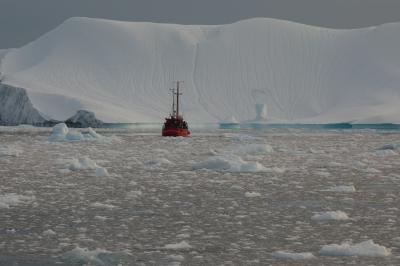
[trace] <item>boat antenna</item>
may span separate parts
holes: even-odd
[[[177,86],[177,90],[175,94],[176,94],[177,98],[176,116],[177,119],[179,116],[179,96],[183,94],[179,92],[180,84],[181,83],[183,83],[183,81],[176,81]]]

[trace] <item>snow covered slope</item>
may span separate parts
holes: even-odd
[[[190,122],[218,122],[234,116],[239,122],[256,118],[255,104],[266,104],[271,121],[324,123],[329,122],[400,122],[400,22],[369,28],[349,30],[326,29],[277,20],[261,18],[246,20],[227,25],[213,26],[192,26],[165,24],[122,22],[84,18],[70,18],[57,28],[22,48],[10,50],[2,60],[2,70],[5,74],[4,83],[26,88],[35,108],[56,119],[66,119],[81,109],[93,111],[99,119],[108,122],[160,122],[169,111],[171,98],[168,93],[173,80],[184,80],[183,111]]]

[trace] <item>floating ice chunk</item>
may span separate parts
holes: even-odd
[[[400,247],[400,237],[396,237],[392,239],[392,242],[394,246]]]
[[[381,171],[377,169],[370,167],[369,168],[363,169],[361,169],[363,172],[372,174],[376,174],[381,173]]]
[[[252,154],[250,155],[257,154],[262,154],[269,153],[273,152],[273,147],[268,144],[249,144],[245,145],[239,145],[236,149],[235,148],[236,152],[243,154]]]
[[[385,247],[374,243],[373,240],[368,240],[354,245],[350,243],[344,243],[340,245],[335,244],[327,245],[323,246],[320,251],[320,255],[329,256],[361,256],[376,257],[387,256],[391,255],[391,251]]]
[[[93,218],[101,221],[104,221],[108,219],[108,218],[104,216],[97,215]]]
[[[16,147],[12,146],[2,146],[4,147],[0,147],[0,157],[4,156],[17,157],[22,153],[22,150]]]
[[[377,149],[378,150],[400,150],[400,143],[396,143],[392,144],[387,144]]]
[[[185,241],[181,241],[181,242],[173,244],[166,244],[164,247],[164,249],[179,250],[184,250],[191,249],[192,247],[189,243]]]
[[[102,249],[97,248],[94,250],[90,250],[87,248],[83,248],[77,247],[67,252],[62,256],[63,260],[69,264],[78,265],[117,265],[120,260],[131,255],[127,252],[113,252]]]
[[[245,195],[245,197],[252,198],[256,197],[260,197],[261,195],[260,193],[256,192],[246,192]]]
[[[340,211],[326,211],[328,212],[324,212],[317,214],[313,215],[311,218],[312,220],[317,221],[337,220],[347,220],[349,219],[348,215],[344,212]]]
[[[90,206],[96,208],[112,209],[117,208],[115,205],[103,203],[97,202],[93,203],[91,203]]]
[[[247,162],[243,160],[237,156],[214,156],[209,158],[202,162],[192,164],[192,168],[195,170],[202,169],[206,169],[219,171],[240,172],[262,172],[266,171],[266,168],[258,162]]]
[[[106,168],[99,166],[96,162],[92,160],[88,157],[77,158],[79,159],[74,158],[70,160],[70,161],[67,165],[67,169],[60,169],[59,171],[63,172],[67,174],[68,174],[68,171],[90,170],[95,170],[94,175],[97,177],[104,177],[109,176],[109,174]]]
[[[56,235],[56,232],[52,231],[54,230],[49,229],[47,231],[46,229],[43,233],[43,235],[48,236]]]
[[[88,157],[82,157],[84,158],[75,159],[77,158],[72,159],[72,160],[68,168],[68,169],[73,171],[82,170],[94,170],[98,168],[98,165],[92,160]]]
[[[76,131],[69,130],[65,123],[59,123],[53,127],[52,133],[48,139],[50,142],[69,141],[77,141],[94,140],[102,138],[102,136],[95,132],[92,128],[88,128],[88,132],[87,133],[83,133]]]
[[[166,258],[170,260],[178,261],[182,261],[184,260],[184,256],[182,255],[168,255]]]
[[[165,158],[157,158],[155,159],[149,160],[145,162],[146,165],[151,166],[155,166],[168,165],[172,165],[173,163],[167,159]]]
[[[98,177],[104,177],[109,176],[109,174],[106,168],[102,167],[97,167],[95,170],[95,176]]]
[[[139,197],[142,196],[142,191],[129,191],[128,193],[127,191],[126,198],[130,199],[134,199]]]
[[[6,193],[8,194],[0,195],[0,209],[7,209],[11,207],[18,206],[18,205],[29,204],[35,201],[35,196],[31,195],[29,196],[21,195],[13,193]]]
[[[393,156],[400,155],[397,152],[392,149],[379,149],[377,150],[376,150],[370,153],[371,155],[376,156],[384,157],[387,156]]]
[[[339,185],[341,186],[334,186],[324,191],[339,192],[355,192],[356,190],[354,186],[352,185],[347,185],[349,186],[343,185]]]
[[[294,260],[300,260],[313,259],[316,257],[311,253],[309,252],[297,253],[286,251],[279,251],[272,253],[272,255],[275,258],[279,259]]]

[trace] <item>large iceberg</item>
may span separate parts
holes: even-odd
[[[249,19],[226,25],[208,26],[163,24],[139,22],[125,22],[85,18],[71,18],[38,39],[20,48],[6,51],[2,60],[3,83],[26,89],[33,106],[39,111],[59,121],[64,121],[80,110],[89,110],[96,113],[98,118],[107,122],[160,122],[170,110],[169,88],[174,80],[184,80],[182,109],[186,118],[193,122],[218,122],[232,116],[240,121],[262,120],[299,123],[323,123],[346,122],[368,123],[387,122],[400,123],[400,71],[400,22],[360,29],[340,30],[321,28],[273,19],[261,18]]]

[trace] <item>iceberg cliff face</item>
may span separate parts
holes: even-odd
[[[3,82],[26,89],[31,101],[38,110],[59,120],[64,120],[83,109],[95,112],[99,119],[108,122],[161,122],[170,109],[169,89],[173,80],[184,80],[182,107],[185,117],[191,122],[218,122],[233,115],[238,121],[254,120],[257,115],[254,109],[255,104],[267,104],[269,121],[322,123],[351,121],[362,122],[391,122],[400,123],[400,22],[362,29],[346,30],[326,29],[271,19],[250,19],[227,25],[211,26],[189,26],[165,24],[125,22],[83,18],[72,18],[37,40],[21,48],[9,51],[2,60],[2,70],[5,75]]]
[[[40,125],[46,121],[40,114],[33,106],[28,97],[25,90],[21,88],[17,88],[6,85],[0,83],[0,125],[12,125],[27,124]]]

